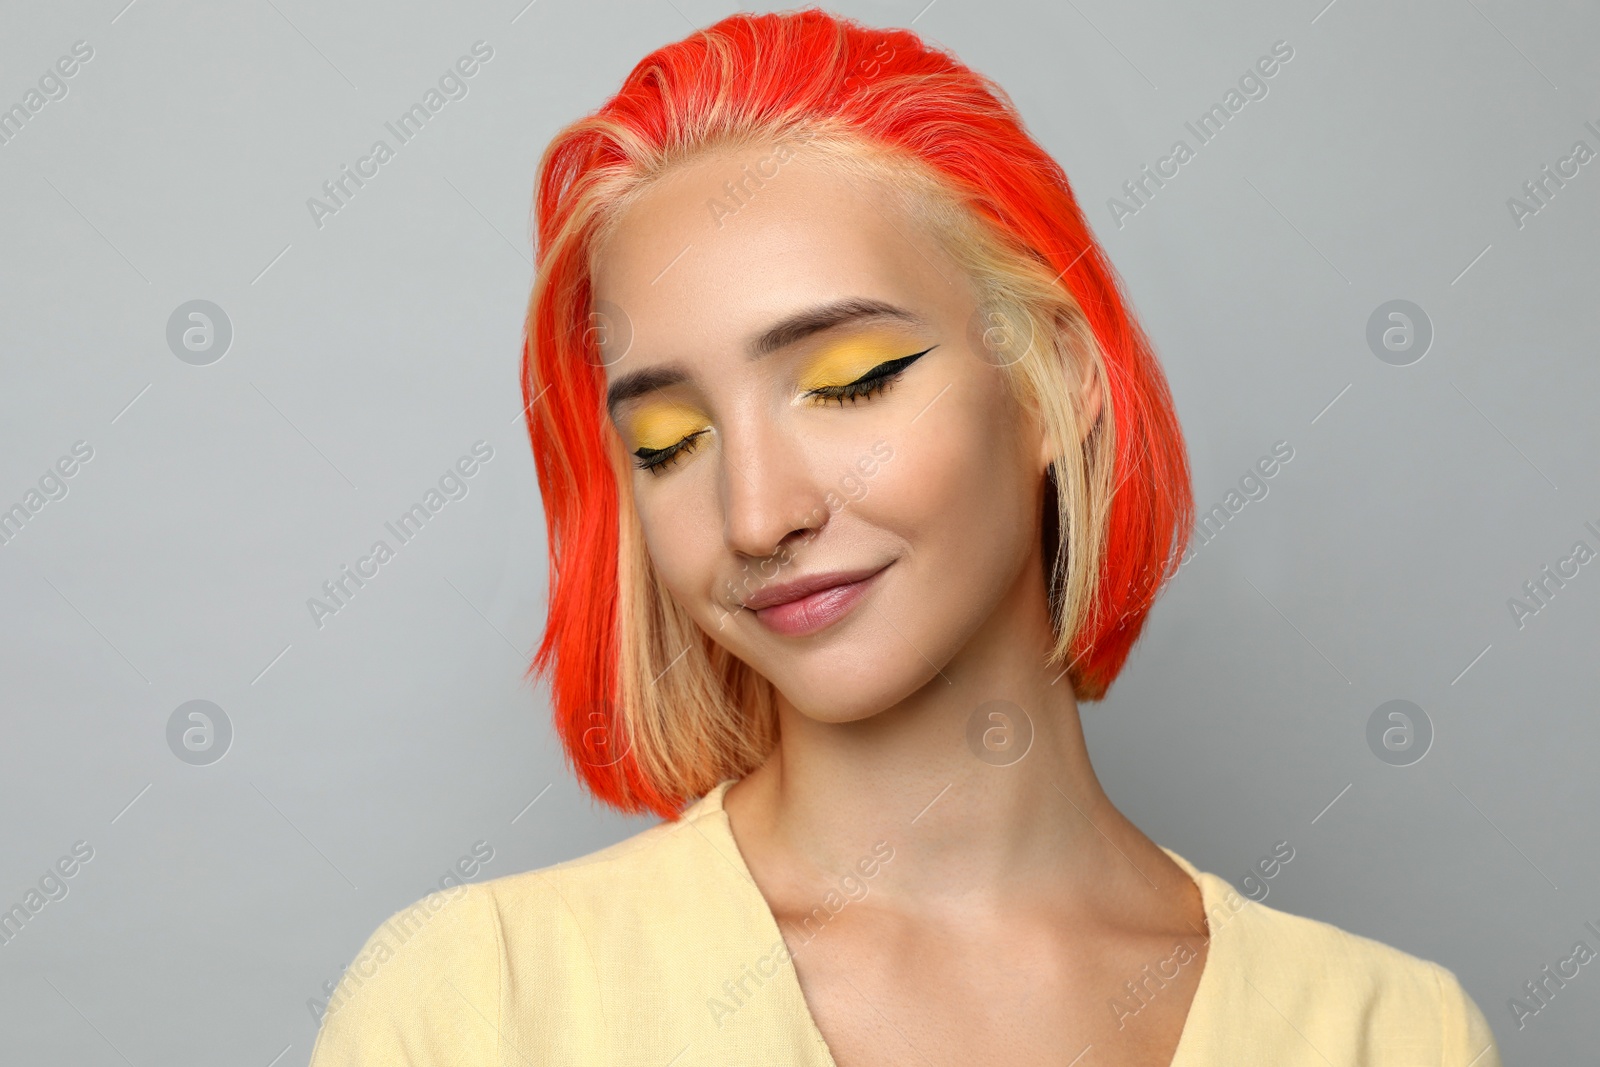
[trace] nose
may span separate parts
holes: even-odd
[[[811,539],[828,521],[830,512],[826,502],[826,488],[817,482],[801,444],[784,438],[780,429],[771,419],[756,417],[721,434],[725,542],[735,554],[762,561]]]

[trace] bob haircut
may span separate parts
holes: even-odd
[[[797,13],[735,14],[643,58],[602,108],[560,130],[541,158],[535,195],[537,264],[525,329],[521,380],[526,418],[544,504],[550,565],[549,619],[528,673],[549,677],[556,728],[567,760],[591,794],[624,813],[653,812],[669,820],[724,779],[742,776],[762,764],[778,740],[773,686],[707,635],[656,579],[632,501],[632,464],[604,409],[605,377],[596,330],[610,330],[606,359],[625,358],[629,331],[625,313],[592,305],[592,265],[624,208],[670,169],[712,151],[749,155],[737,190],[747,195],[778,173],[765,165],[797,147],[873,181],[934,233],[972,280],[980,305],[968,336],[975,351],[1002,370],[1017,401],[1037,413],[1061,447],[1047,479],[1041,535],[1055,641],[1045,669],[1061,669],[1079,700],[1103,699],[1188,540],[1193,510],[1187,456],[1166,380],[1075,200],[1063,170],[1029,135],[1005,90],[905,29],[876,29],[810,7]],[[1098,380],[1104,402],[1095,425],[1084,426],[1079,388],[1086,374]]]

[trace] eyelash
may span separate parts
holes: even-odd
[[[820,387],[809,391],[806,395],[816,397],[823,401],[838,400],[841,407],[847,399],[853,404],[863,399],[868,399],[884,391],[903,374],[910,365],[937,346],[913,354],[888,361],[873,368],[860,378],[844,385]],[[659,475],[679,458],[693,450],[695,440],[709,431],[701,429],[667,448],[656,450],[641,448],[634,453],[637,468]]]
[[[692,451],[694,441],[708,431],[703,429],[687,436],[668,448],[656,450],[641,448],[634,453],[636,458],[635,465],[640,469],[659,475],[676,461],[679,457]]]
[[[838,399],[841,407],[847,398],[853,403],[860,399],[868,398],[886,389],[913,363],[933,348],[929,348],[917,353],[886,362],[873,368],[865,375],[853,382],[840,386],[823,387],[809,391],[808,395],[815,396],[824,400]]]

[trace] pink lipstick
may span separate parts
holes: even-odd
[[[872,570],[831,572],[808,576],[765,587],[746,599],[744,606],[751,609],[758,620],[769,629],[784,636],[799,637],[817,633],[843,618],[864,597],[879,575],[886,569],[887,565]]]

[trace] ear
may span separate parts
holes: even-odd
[[[1101,415],[1103,399],[1099,377],[1092,360],[1086,359],[1083,362],[1083,374],[1079,388],[1080,403],[1079,408],[1082,419],[1082,432],[1084,439],[1098,422]]]
[[[1081,420],[1079,446],[1099,421],[1103,405],[1103,394],[1094,363],[1088,359],[1082,359],[1082,375],[1078,385],[1078,408]],[[1041,473],[1049,467],[1063,452],[1045,427],[1043,419],[1037,421],[1040,436],[1038,457]]]
[[[1038,438],[1038,448],[1037,461],[1041,478],[1062,452],[1055,442],[1054,436],[1049,430],[1045,421],[1035,408],[1032,414],[1034,428]]]

